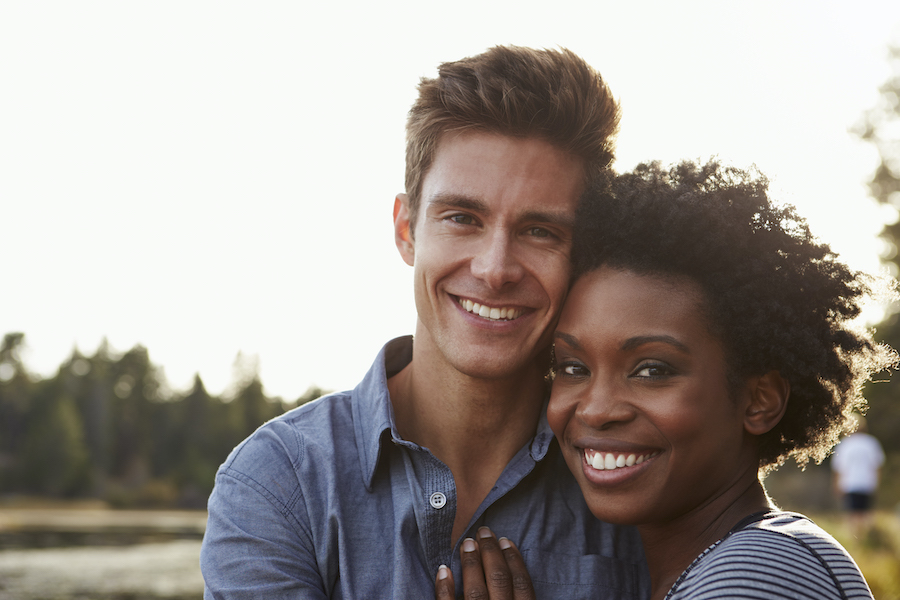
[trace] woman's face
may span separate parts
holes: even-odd
[[[592,512],[603,521],[637,524],[671,520],[699,509],[735,486],[745,485],[748,470],[756,477],[755,448],[744,433],[742,413],[746,408],[743,390],[729,396],[724,351],[705,321],[702,290],[689,278],[648,276],[603,267],[580,278],[571,291],[557,327],[555,342],[556,375],[548,411],[548,419]]]

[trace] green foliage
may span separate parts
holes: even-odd
[[[35,399],[33,410],[29,411],[26,434],[24,439],[21,465],[21,480],[28,491],[52,495],[67,495],[77,491],[84,479],[87,463],[87,449],[85,444],[81,418],[71,397],[64,395],[42,395]]]
[[[880,96],[879,102],[864,114],[854,131],[860,138],[873,144],[878,150],[880,161],[868,184],[871,196],[882,205],[900,211],[900,45],[889,48],[889,62],[892,72],[887,81],[879,88]],[[869,431],[881,441],[888,456],[885,473],[900,473],[900,382],[900,374],[886,374],[877,378],[882,381],[869,385],[866,390],[869,407],[867,418]],[[885,225],[880,234],[886,245],[882,260],[895,276],[900,274],[900,219]],[[900,319],[895,311],[876,328],[876,338],[890,345],[896,349],[900,349]],[[900,488],[888,477],[882,479],[891,489],[882,491],[882,496],[890,496],[894,503],[900,501]]]
[[[838,540],[855,560],[863,573],[875,597],[879,600],[900,600],[900,525],[900,521],[895,514],[888,512],[877,512],[874,516],[872,527],[858,538],[853,535],[842,514],[830,513],[818,513],[810,516],[815,522]]]
[[[209,394],[198,374],[189,391],[171,394],[160,370],[151,362],[148,351],[140,345],[118,356],[104,343],[91,358],[74,351],[51,379],[30,377],[19,356],[25,340],[20,332],[5,335],[0,352],[0,494],[35,494],[58,497],[91,497],[104,499],[114,506],[159,507],[166,506],[203,507],[212,488],[216,471],[233,447],[267,420],[325,393],[313,387],[294,403],[267,396],[255,366],[236,372],[235,392],[218,397]]]

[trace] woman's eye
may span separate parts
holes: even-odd
[[[663,363],[648,363],[642,365],[634,372],[634,376],[644,378],[653,379],[657,379],[669,376],[675,373],[670,366]]]
[[[556,366],[555,370],[558,376],[560,375],[568,377],[583,377],[589,374],[588,370],[583,365],[575,363],[564,363]]]

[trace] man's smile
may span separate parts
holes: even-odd
[[[492,307],[484,305],[469,299],[458,297],[456,301],[468,312],[490,320],[505,320],[509,321],[517,318],[525,312],[523,309],[512,307]]]

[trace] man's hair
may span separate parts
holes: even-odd
[[[888,347],[874,343],[871,332],[855,328],[851,321],[860,314],[862,305],[877,287],[878,280],[841,263],[827,245],[817,241],[792,206],[774,207],[767,195],[768,182],[762,175],[710,163],[703,165],[685,162],[665,171],[658,163],[641,164],[631,173],[607,177],[584,195],[577,214],[572,253],[574,279],[602,266],[655,276],[686,276],[700,285],[705,295],[704,317],[725,350],[731,392],[747,377],[778,371],[791,384],[785,417],[770,431],[760,437],[760,469],[770,470],[792,456],[801,466],[824,459],[844,431],[852,428],[851,412],[866,408],[861,386],[874,374],[896,365],[896,353]]]
[[[408,114],[405,187],[408,196],[411,228],[415,227],[423,181],[432,163],[442,135],[448,132],[474,131],[500,134],[518,138],[533,137],[542,139],[583,160],[587,184],[611,162],[620,113],[618,104],[599,74],[582,59],[567,49],[542,50],[513,46],[496,46],[479,55],[440,65],[437,78],[422,78],[418,87],[419,95]]]

